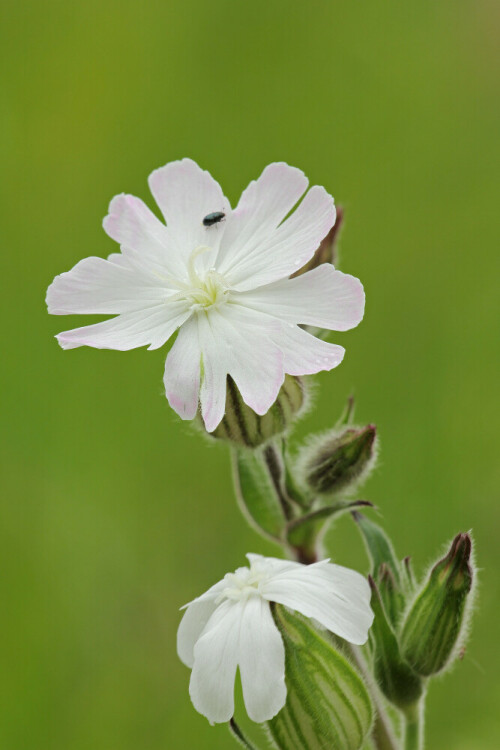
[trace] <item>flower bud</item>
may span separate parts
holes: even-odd
[[[292,278],[303,274],[315,268],[324,263],[329,263],[335,265],[338,259],[338,252],[337,250],[338,240],[343,222],[343,209],[340,207],[336,207],[336,220],[334,225],[321,242],[318,248],[308,263],[292,275]]]
[[[285,706],[267,725],[274,744],[280,750],[294,750],[298,748],[334,748],[338,750],[359,750],[371,727],[373,715],[372,704],[363,681],[352,665],[334,647],[326,634],[313,627],[311,621],[276,604],[273,608],[273,615],[285,645],[287,698]]]
[[[261,416],[255,413],[244,401],[233,380],[228,376],[225,416],[216,429],[210,435],[215,438],[225,440],[237,445],[254,448],[266,442],[275,436],[286,432],[300,413],[305,404],[306,396],[305,386],[302,380],[294,376],[286,375],[284,382],[276,400],[267,413]]]
[[[472,541],[469,534],[463,533],[456,536],[447,555],[435,564],[406,616],[402,631],[401,642],[403,655],[415,671],[424,676],[438,673],[451,663],[466,627],[468,604],[473,583],[472,550]]]
[[[328,495],[344,490],[358,483],[367,476],[374,464],[376,456],[376,429],[373,424],[362,428],[348,427],[340,432],[334,431],[321,439],[309,450],[305,463],[305,477],[308,484],[316,493]]]

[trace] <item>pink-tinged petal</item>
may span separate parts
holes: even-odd
[[[259,595],[251,595],[245,603],[245,608],[241,623],[239,642],[239,656],[238,660],[245,706],[250,719],[259,723],[269,720],[279,712],[286,702],[285,667],[285,650],[281,636],[274,622],[268,602],[263,600]]]
[[[227,270],[227,279],[233,288],[243,291],[266,285],[289,276],[300,268],[311,258],[321,241],[335,223],[336,214],[333,199],[322,187],[314,186],[308,192],[296,210],[274,231],[266,235],[242,258]]]
[[[370,593],[368,582],[357,572],[324,561],[304,567],[300,569],[280,572],[261,586],[260,593],[266,599],[286,606],[316,620],[330,631],[354,644],[361,645],[366,642],[374,616],[370,606]]]
[[[235,295],[236,299],[242,304],[276,317],[283,321],[308,325],[339,331],[348,330],[358,325],[363,318],[365,298],[363,286],[357,278],[336,270],[329,264],[323,264],[315,269],[295,278],[287,279],[250,291]]]
[[[110,203],[108,215],[103,219],[103,226],[107,234],[121,245],[123,253],[134,267],[145,268],[167,277],[171,275],[178,277],[185,275],[185,264],[173,240],[165,226],[139,198],[125,194],[121,194],[114,197]]]
[[[56,277],[48,289],[46,298],[49,314],[116,314],[130,312],[155,306],[166,300],[167,290],[148,275],[115,262],[96,257],[90,257],[81,261],[71,270]]]
[[[198,320],[200,343],[202,354],[202,361],[203,375],[200,394],[201,411],[207,432],[212,432],[219,424],[225,414],[226,390],[228,367],[228,343],[214,329],[212,315],[200,314]]]
[[[201,353],[198,332],[198,322],[194,316],[181,327],[176,340],[166,359],[164,381],[166,395],[170,405],[183,420],[190,420],[194,418],[197,411],[199,398]]]
[[[111,349],[124,351],[143,346],[148,345],[150,349],[158,348],[164,344],[181,324],[186,320],[190,313],[185,311],[185,306],[173,303],[169,305],[164,304],[146,309],[122,314],[110,320],[60,333],[56,338],[63,349],[70,349],[82,346],[88,346],[101,349]]]
[[[239,633],[244,613],[243,602],[225,601],[220,604],[210,618],[201,636],[194,647],[194,662],[190,682],[190,696],[196,710],[208,718],[210,722],[220,723],[229,721],[234,712],[234,686],[239,653]]]
[[[346,350],[341,346],[323,341],[293,324],[284,324],[280,335],[276,342],[279,346],[284,356],[284,369],[286,373],[293,375],[302,375],[313,374],[325,370],[330,370],[340,365]]]
[[[226,305],[217,310],[212,310],[208,316],[201,318],[200,337],[203,352],[204,378],[202,389],[202,411],[208,431],[212,431],[223,417],[225,408],[226,378],[228,374],[232,377],[246,404],[259,414],[265,414],[276,399],[284,379],[283,360],[282,352],[274,340],[278,335],[280,326],[270,318],[236,305]],[[209,408],[213,402],[217,404],[217,409]],[[216,398],[211,394],[212,388],[216,392]],[[204,385],[207,389],[204,397]]]
[[[265,316],[261,316],[252,311],[236,305],[221,309],[216,325],[221,337],[224,337],[229,346],[230,357],[228,371],[235,382],[245,403],[260,415],[265,414],[276,399],[284,379],[283,356],[280,348],[275,341],[281,326]]]
[[[223,274],[236,266],[250,254],[254,253],[259,246],[279,225],[299,200],[307,188],[308,180],[302,171],[283,163],[274,163],[267,166],[256,181],[252,181],[243,193],[237,207],[227,221],[224,234],[222,238],[219,256],[219,266]]]
[[[112,263],[129,269],[129,270],[134,268],[134,266],[130,264],[129,260],[121,253],[112,253],[107,256],[107,260]]]
[[[202,222],[205,216],[213,212],[222,211],[229,217],[230,205],[224,195],[220,186],[207,171],[202,170],[191,158],[172,162],[152,172],[149,178],[150,189],[167,223],[168,229],[186,259],[197,246],[218,246],[224,231],[225,221],[211,227],[205,227]]]

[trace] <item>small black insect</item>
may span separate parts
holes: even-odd
[[[220,222],[225,219],[225,213],[221,211],[217,211],[207,214],[203,219],[202,224],[206,227],[210,227]]]

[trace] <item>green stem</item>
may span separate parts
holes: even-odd
[[[274,486],[281,505],[284,516],[287,521],[291,519],[293,514],[289,499],[283,491],[283,470],[282,458],[271,441],[265,448],[263,453],[264,459],[268,469],[269,474]]]
[[[400,750],[400,746],[394,734],[392,723],[385,709],[383,699],[378,688],[371,675],[365,660],[359,648],[346,643],[353,660],[361,673],[372,699],[376,713],[374,724],[372,730],[371,739],[376,750]]]
[[[404,750],[423,750],[423,699],[408,708],[405,712],[404,747]]]

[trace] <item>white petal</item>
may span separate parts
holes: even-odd
[[[324,370],[331,370],[340,364],[345,354],[345,349],[341,346],[329,343],[321,340],[300,328],[291,324],[283,324],[282,332],[277,342],[283,352],[285,372],[294,375],[301,375],[312,374]]]
[[[56,335],[59,343],[63,349],[69,349],[81,346],[87,346],[103,349],[128,350],[149,344],[151,349],[162,346],[191,313],[185,311],[185,305],[172,303],[170,305],[164,304],[144,310],[125,313],[115,318],[103,322],[66,331]]]
[[[237,207],[227,222],[219,253],[219,265],[223,274],[234,268],[260,245],[263,239],[267,238],[276,229],[307,189],[308,181],[302,171],[283,163],[274,163],[267,166],[256,181],[252,181],[243,193]]]
[[[246,556],[251,566],[252,570],[260,570],[266,573],[276,573],[285,570],[292,570],[296,568],[301,568],[302,564],[297,562],[270,557],[266,557],[255,553],[247,553]]]
[[[154,197],[181,252],[187,257],[199,245],[218,246],[224,232],[225,222],[209,227],[203,226],[203,219],[207,214],[221,210],[228,218],[230,214],[230,206],[219,185],[208,172],[203,170],[190,158],[172,162],[152,172],[149,178],[149,186]]]
[[[354,327],[363,319],[365,297],[362,284],[356,277],[335,270],[331,264],[323,264],[318,267],[298,277],[287,279],[250,291],[236,295],[237,299],[243,304],[262,311],[288,322],[304,324],[343,332]]]
[[[141,200],[131,195],[121,194],[112,199],[109,208],[109,212],[103,221],[103,226],[108,235],[122,246],[122,251],[135,266],[144,267],[169,275],[180,278],[185,275],[185,264],[176,247],[167,229]]]
[[[212,432],[221,421],[225,413],[226,391],[228,368],[227,356],[228,346],[224,339],[214,330],[213,321],[214,314],[206,315],[202,313],[198,318],[198,326],[200,345],[202,356],[202,365],[203,375],[200,392],[201,411],[207,432]]]
[[[217,606],[215,597],[211,597],[192,602],[188,605],[179,626],[177,634],[177,652],[182,662],[188,667],[192,667],[194,662],[194,648],[196,643]]]
[[[304,568],[279,573],[261,587],[261,594],[267,599],[284,605],[316,620],[329,630],[352,643],[361,645],[366,642],[369,629],[373,621],[373,613],[369,605],[370,593],[368,582],[357,572],[324,561]]]
[[[311,258],[321,241],[335,223],[335,210],[333,199],[322,187],[314,186],[306,195],[296,210],[275,230],[264,237],[260,237],[253,247],[228,268],[226,273],[225,265],[221,263],[218,267],[234,288],[243,291],[269,284],[290,275],[299,269]]]
[[[269,603],[256,594],[247,599],[241,623],[239,646],[239,665],[245,706],[250,719],[259,723],[270,719],[278,713],[284,705],[286,700],[285,669],[285,651],[282,639],[271,614]]]
[[[203,352],[203,363],[204,375],[201,396],[202,412],[208,432],[215,428],[224,415],[227,373],[232,377],[246,404],[259,414],[265,414],[276,399],[284,379],[283,356],[274,339],[279,330],[274,321],[265,316],[260,316],[237,305],[227,305],[218,310],[214,310],[207,316],[200,316],[200,340]]]
[[[238,660],[239,632],[244,610],[243,603],[226,600],[220,604],[210,618],[201,636],[194,647],[194,662],[190,682],[190,694],[194,707],[212,722],[228,722],[234,713],[234,685]]]
[[[170,405],[182,419],[190,420],[194,418],[197,412],[199,397],[201,352],[198,337],[198,324],[196,318],[192,317],[181,327],[176,340],[166,359],[164,381],[166,395]]]
[[[81,261],[71,270],[56,277],[48,289],[46,300],[50,314],[113,314],[129,312],[155,306],[164,301],[167,296],[167,290],[147,274],[132,269],[122,264],[96,257],[90,257]]]

